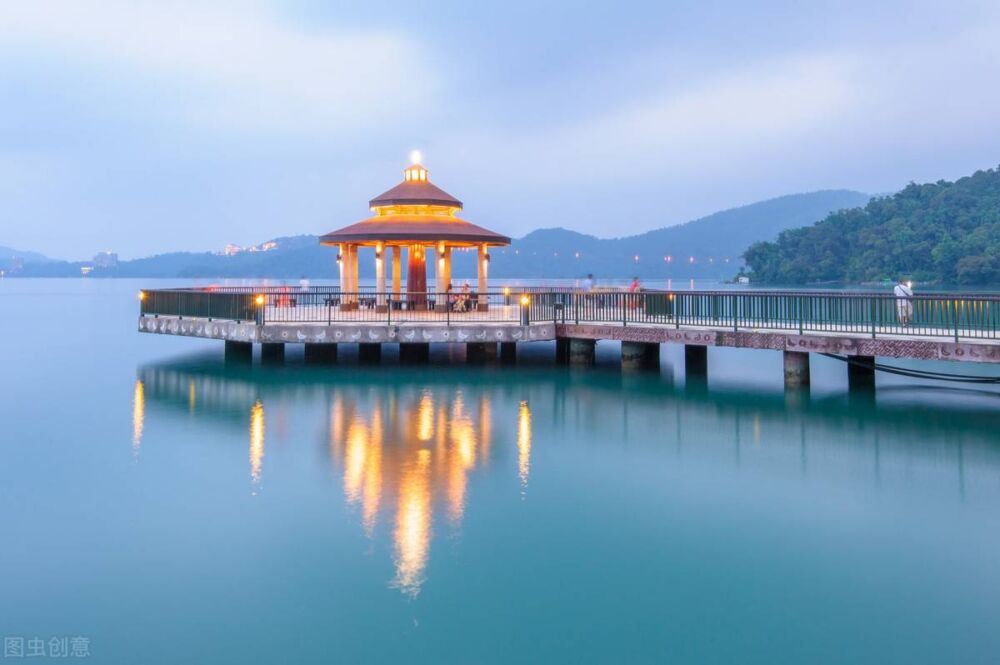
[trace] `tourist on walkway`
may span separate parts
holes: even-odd
[[[628,288],[628,292],[630,295],[628,299],[630,308],[635,309],[639,308],[639,301],[638,294],[641,290],[639,278],[635,276]]]
[[[894,289],[894,294],[897,298],[896,302],[898,315],[901,325],[908,326],[912,320],[913,310],[913,298],[914,294],[910,285],[905,280],[900,279]]]

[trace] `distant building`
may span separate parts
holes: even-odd
[[[82,265],[80,268],[81,275],[86,276],[90,274],[95,266],[89,265]]]
[[[747,276],[742,275],[737,277],[737,283],[742,284],[749,284],[751,279]]]
[[[226,256],[232,256],[244,251],[242,247],[238,245],[232,244],[227,244],[224,248],[222,253]]]
[[[116,268],[118,265],[118,257],[117,253],[109,251],[102,251],[95,255],[93,259],[93,267],[100,268]]]

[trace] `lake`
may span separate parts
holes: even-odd
[[[880,375],[876,399],[848,394],[844,364],[814,356],[811,395],[783,392],[780,353],[712,348],[707,386],[685,382],[681,347],[664,347],[659,374],[623,375],[616,364],[617,345],[601,342],[597,368],[574,370],[554,365],[554,345],[522,346],[517,367],[467,366],[460,348],[434,347],[430,366],[400,367],[389,353],[378,366],[360,366],[350,348],[333,367],[305,366],[297,350],[279,367],[224,365],[221,342],[136,333],[137,291],[156,280],[0,280],[2,563],[0,620],[3,636],[55,652],[70,638],[94,663],[537,663],[996,663],[1000,644],[1000,391]],[[996,368],[928,363],[916,367],[995,375]]]

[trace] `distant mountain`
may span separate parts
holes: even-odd
[[[578,277],[591,272],[599,277],[626,277],[634,274],[643,277],[727,277],[736,273],[741,262],[740,256],[748,245],[757,241],[774,239],[783,230],[815,222],[833,211],[863,205],[870,199],[870,195],[848,190],[828,190],[781,197],[719,212],[684,224],[661,228],[638,235],[614,239],[602,239],[560,228],[539,230],[513,242],[511,248],[494,250],[497,260],[491,263],[492,274],[499,276],[538,277]]]
[[[6,271],[19,269],[24,265],[30,264],[49,263],[54,260],[36,252],[18,250],[10,247],[0,246],[0,270]]]
[[[976,286],[1000,286],[1000,169],[991,169],[951,182],[912,184],[892,196],[873,199],[864,207],[841,210],[810,226],[783,231],[775,242],[757,242],[746,251],[746,260],[756,280],[770,283],[801,284],[824,282],[859,282],[909,278],[922,282]]]
[[[491,250],[490,275],[497,278],[572,278],[594,273],[599,279],[622,278],[637,275],[647,278],[716,278],[733,276],[739,270],[741,252],[754,241],[774,239],[783,230],[815,222],[835,210],[863,205],[870,196],[844,189],[785,196],[721,212],[677,226],[667,227],[624,238],[604,239],[560,228],[538,230],[514,241],[510,247]],[[337,277],[334,248],[319,246],[316,235],[275,238],[276,247],[270,251],[242,252],[229,257],[210,253],[170,253],[119,263],[116,268],[93,268],[90,276],[141,277],[265,278],[286,279]],[[78,276],[84,263],[26,264],[17,274],[23,276]],[[455,252],[453,274],[457,280],[473,277],[476,272],[474,252]],[[363,251],[359,274],[366,279],[374,278],[373,262],[365,258],[372,250]]]

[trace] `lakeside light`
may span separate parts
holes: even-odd
[[[522,306],[528,306],[530,302],[530,297],[526,294],[525,294],[521,296],[520,302]]]
[[[138,298],[140,302],[145,300],[146,298],[146,292],[144,291],[139,291],[138,296]]]
[[[257,306],[263,306],[265,302],[265,298],[263,294],[259,294],[255,296],[254,301]]]
[[[422,163],[422,155],[421,150],[415,149],[410,152],[410,160],[411,164],[416,165]]]

